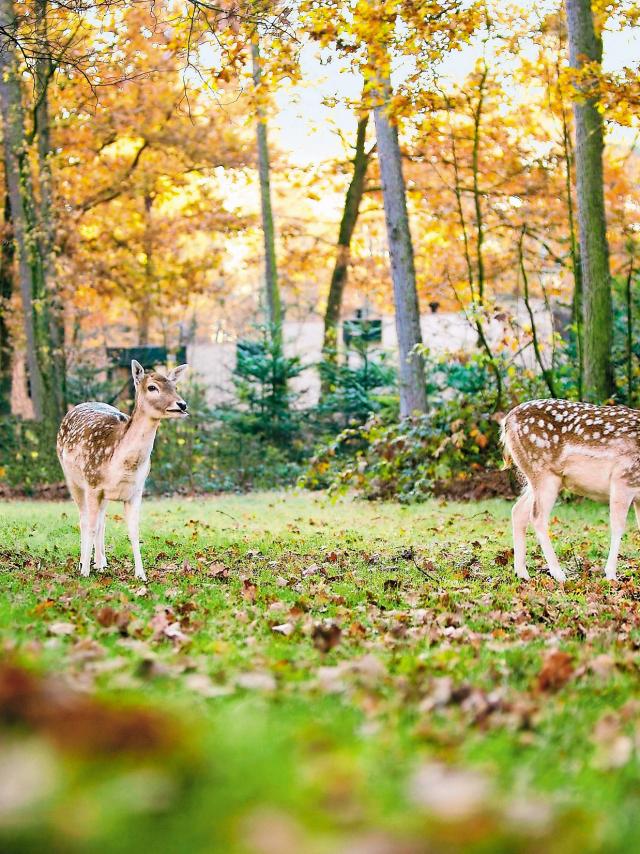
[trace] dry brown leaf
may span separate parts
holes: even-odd
[[[245,578],[243,582],[242,594],[243,598],[252,603],[256,601],[258,589],[256,584],[249,580]]]
[[[337,646],[340,642],[342,637],[342,630],[335,622],[324,622],[322,623],[317,623],[313,626],[311,634],[315,648],[325,653]]]
[[[539,691],[557,691],[570,679],[574,672],[573,661],[571,655],[558,649],[553,649],[547,653],[543,661],[542,666],[537,678],[537,687]]]

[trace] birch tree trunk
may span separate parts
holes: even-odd
[[[258,105],[256,130],[262,221],[265,261],[266,304],[269,324],[275,340],[280,342],[282,337],[282,309],[278,282],[275,243],[275,232],[271,197],[269,152],[268,147],[266,114],[260,103],[262,74],[258,36],[252,41],[252,71]]]
[[[149,344],[153,294],[155,274],[154,269],[154,257],[152,213],[153,201],[152,193],[148,188],[144,196],[144,227],[143,242],[144,258],[143,277],[144,285],[137,313],[138,325],[138,342],[141,347]]]
[[[399,369],[400,413],[403,418],[414,412],[425,413],[427,408],[423,357],[414,351],[422,342],[413,250],[407,209],[405,189],[397,127],[391,121],[388,112],[390,88],[387,80],[381,88],[383,96],[374,109],[378,158],[380,167],[388,244],[394,293],[395,313],[400,362]]]
[[[53,368],[51,385],[58,417],[62,417],[66,408],[66,362],[64,332],[64,312],[63,303],[59,293],[55,263],[56,230],[53,199],[53,187],[51,165],[51,146],[48,90],[53,73],[53,66],[48,46],[47,8],[49,0],[36,0],[35,9],[38,37],[38,56],[35,63],[36,101],[34,113],[37,142],[39,204],[39,237],[44,276],[44,282],[49,308],[50,337],[52,350],[51,357]]]
[[[36,420],[55,419],[52,396],[48,394],[51,358],[43,266],[38,243],[32,180],[26,142],[18,62],[14,42],[4,36],[0,48],[0,108],[3,126],[5,163],[18,261],[18,275],[23,311],[31,399]],[[12,0],[0,0],[0,32],[10,32],[16,28],[16,19]]]
[[[603,183],[603,120],[597,108],[596,94],[588,84],[574,100],[574,109],[576,141],[575,158],[583,314],[584,374],[584,396],[589,400],[601,403],[613,393],[613,374],[611,361],[612,323],[611,287]],[[566,9],[571,67],[579,69],[586,63],[595,63],[599,66],[602,59],[602,43],[595,31],[591,0],[566,0]]]
[[[6,319],[6,309],[12,296],[13,286],[13,236],[11,218],[11,210],[8,193],[5,192],[2,241],[0,245],[0,415],[9,415],[11,410],[12,370],[12,358],[13,350],[10,333]]]
[[[326,361],[336,361],[337,352],[337,329],[341,313],[344,291],[347,280],[351,241],[358,217],[363,194],[369,155],[365,150],[366,134],[369,116],[366,114],[358,121],[352,179],[346,193],[342,218],[340,223],[336,259],[332,274],[324,319],[323,355]]]

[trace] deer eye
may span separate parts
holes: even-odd
[[[149,392],[154,391],[158,391],[158,387],[155,385],[152,384],[147,387]]]

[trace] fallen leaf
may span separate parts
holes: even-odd
[[[243,579],[243,583],[242,594],[243,598],[252,603],[256,601],[258,588],[257,589],[257,585],[248,579]]]
[[[164,637],[181,642],[187,639],[183,631],[179,621],[175,620],[175,615],[172,609],[164,606],[157,606],[154,616],[151,620],[149,625],[153,630],[153,639],[158,640]]]
[[[283,635],[286,637],[292,635],[295,630],[295,625],[290,622],[286,622],[279,625],[272,626],[272,631]]]
[[[593,738],[597,748],[594,760],[595,765],[604,770],[619,768],[627,764],[632,757],[634,746],[632,738],[624,732],[622,719],[619,714],[611,712],[604,715],[597,723],[594,729]]]
[[[217,685],[205,674],[193,673],[186,676],[184,681],[189,689],[205,697],[210,698],[226,696],[235,692],[232,686]]]
[[[0,755],[0,824],[4,830],[8,826],[15,826],[28,820],[30,810],[39,804],[53,791],[60,773],[53,749],[42,740],[35,738],[13,742],[3,738],[3,746]]]
[[[257,690],[270,692],[276,690],[276,681],[274,677],[271,673],[264,671],[256,671],[254,672],[248,672],[240,674],[236,677],[236,685],[247,690]]]
[[[103,646],[96,641],[90,638],[83,638],[75,643],[69,653],[70,658],[76,661],[89,661],[104,657],[106,650]]]
[[[68,636],[74,634],[76,630],[76,626],[74,624],[67,622],[55,622],[48,625],[48,633],[55,636]]]
[[[317,623],[313,626],[311,634],[315,648],[325,653],[337,646],[340,642],[342,637],[342,630],[335,622],[324,622],[322,623]]]
[[[537,677],[537,687],[539,691],[557,691],[570,679],[574,671],[573,662],[571,655],[560,650],[555,649],[548,652],[543,660],[542,667]]]
[[[616,663],[612,656],[605,654],[600,654],[591,660],[588,665],[593,674],[603,679],[609,677],[616,667]]]
[[[159,713],[142,707],[130,706],[117,707],[70,689],[60,679],[41,677],[13,664],[0,665],[0,720],[7,725],[18,725],[48,735],[62,748],[94,757],[96,753],[110,755],[121,752],[144,753],[167,750],[175,744],[177,731],[172,721]]]
[[[414,774],[410,784],[410,794],[414,802],[443,821],[460,821],[478,813],[486,806],[492,791],[492,787],[488,778],[476,771],[448,766],[441,763],[433,762],[422,766]]]
[[[229,570],[224,564],[220,563],[212,563],[209,568],[209,575],[214,578],[221,580],[226,580],[229,576]]]
[[[115,626],[121,633],[126,634],[126,630],[131,620],[131,615],[127,610],[117,611],[109,606],[104,606],[95,613],[96,619],[101,626],[105,628]]]
[[[186,640],[187,637],[182,630],[179,621],[175,621],[170,623],[164,628],[163,632],[166,637],[172,640],[176,640],[181,642]]]
[[[426,713],[438,708],[442,708],[446,706],[451,702],[453,694],[453,681],[451,677],[446,676],[434,679],[429,693],[421,702],[419,708],[420,712]]]

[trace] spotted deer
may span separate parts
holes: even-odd
[[[549,536],[548,527],[551,511],[561,488],[601,501],[609,501],[611,542],[604,577],[615,582],[619,549],[630,505],[634,505],[637,522],[640,527],[640,412],[623,406],[601,406],[585,403],[548,399],[523,403],[509,412],[502,424],[502,437],[507,465],[513,461],[526,480],[525,489],[513,508],[512,515],[515,572],[521,579],[528,579],[525,538],[528,522],[532,524],[550,573],[560,583],[567,579],[559,563]]]
[[[145,373],[144,368],[134,359],[132,369],[135,391],[135,405],[131,418],[106,403],[90,402],[77,405],[66,414],[59,428],[57,439],[57,453],[71,494],[80,512],[81,544],[80,570],[83,576],[89,576],[92,553],[95,546],[95,565],[99,570],[107,566],[104,539],[107,500],[123,500],[125,517],[134,557],[135,577],[146,580],[141,557],[139,539],[139,515],[144,485],[150,469],[150,457],[160,420],[168,418],[183,418],[187,416],[187,405],[176,389],[176,384],[189,367],[185,364],[175,368],[166,375],[156,372]]]

